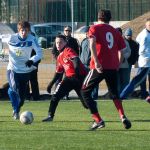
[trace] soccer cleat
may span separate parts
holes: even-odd
[[[48,117],[42,120],[42,122],[49,122],[53,121],[53,118],[50,116],[48,116]]]
[[[150,103],[150,97],[149,95],[146,99],[147,102]]]
[[[90,130],[96,130],[97,128],[101,129],[99,128],[104,128],[105,126],[105,124],[103,120],[101,120],[101,121],[97,123],[94,121],[94,122],[90,128]]]
[[[14,111],[13,116],[14,120],[18,120],[19,118],[19,113],[15,113]]]
[[[127,119],[128,118],[124,115],[121,120],[125,128],[126,129],[132,128],[131,127],[131,122]]]

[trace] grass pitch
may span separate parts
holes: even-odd
[[[101,115],[105,121],[106,127],[95,131],[88,131],[90,125],[92,120],[89,111],[83,109],[79,101],[61,101],[58,106],[55,117],[53,122],[45,123],[41,122],[42,119],[47,116],[47,112],[49,104],[49,101],[31,102],[26,101],[24,106],[21,111],[30,110],[34,115],[34,122],[30,125],[24,125],[19,122],[21,121],[14,121],[11,116],[12,114],[11,104],[7,101],[1,101],[0,104],[0,150],[136,150],[150,150],[150,140],[149,142],[150,134],[150,105],[144,101],[140,100],[132,100],[124,101],[123,103],[126,113],[126,114],[132,123],[132,128],[128,130],[124,129],[117,112],[112,101],[106,101],[99,101],[98,105]]]

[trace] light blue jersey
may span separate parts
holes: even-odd
[[[138,63],[139,67],[150,67],[150,32],[149,32],[145,29],[143,29],[139,34],[136,39],[136,40],[139,44],[139,56]]]
[[[36,62],[42,58],[42,51],[37,42],[35,38],[35,37],[30,34],[28,34],[27,38],[23,39],[20,37],[18,33],[17,33],[13,35],[12,35],[9,40],[8,42],[9,48],[9,62],[7,68],[8,70],[12,70],[17,73],[28,73],[34,70],[35,68],[35,66],[28,67],[25,65],[26,61],[31,60],[34,62]],[[37,54],[32,57],[31,56],[31,55],[32,49],[34,49],[36,53]]]

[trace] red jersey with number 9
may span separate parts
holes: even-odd
[[[56,72],[59,73],[65,72],[65,75],[68,77],[74,76],[76,75],[74,65],[72,61],[72,60],[74,57],[78,57],[78,56],[74,50],[69,47],[67,47],[58,55],[56,65]],[[80,62],[80,75],[86,75],[87,73],[85,68],[81,61]]]
[[[124,40],[119,32],[114,28],[108,24],[97,24],[99,25],[94,25],[90,27],[89,32],[89,37],[95,37],[96,39],[96,49],[99,62],[102,66],[103,69],[118,69],[119,67],[119,62],[118,51],[124,49],[126,46]],[[95,65],[93,57],[92,56],[90,63],[90,67],[91,69],[95,69]]]

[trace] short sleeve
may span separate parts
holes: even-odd
[[[91,38],[95,37],[95,30],[94,26],[91,26],[88,33],[88,37]]]

